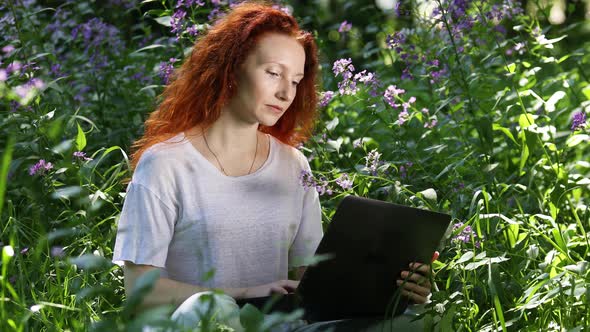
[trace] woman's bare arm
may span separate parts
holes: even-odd
[[[157,280],[152,289],[144,298],[138,309],[141,310],[160,305],[171,304],[178,306],[195,293],[211,290],[211,289],[186,283],[176,281],[168,278],[160,277]],[[143,274],[158,268],[148,265],[140,265],[125,261],[124,271],[125,291],[128,297],[137,279]],[[236,299],[245,297],[246,288],[228,288],[226,289],[221,289],[224,293]]]
[[[307,267],[308,266],[301,266],[296,268],[295,269],[295,280],[301,280],[302,277]]]

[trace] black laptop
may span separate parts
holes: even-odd
[[[290,312],[298,308],[304,308],[304,319],[311,321],[322,321],[353,318],[382,318],[386,315],[393,316],[404,312],[408,303],[405,297],[401,296],[396,282],[402,270],[407,270],[410,262],[420,262],[429,263],[452,218],[446,214],[355,196],[347,196],[341,202],[316,251],[316,255],[325,255],[332,257],[307,268],[296,291],[292,294],[237,300],[239,306],[249,303],[262,310]]]

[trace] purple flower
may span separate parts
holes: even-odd
[[[404,103],[404,109],[398,115],[398,119],[396,122],[397,124],[402,125],[409,119],[409,114],[406,109],[405,106],[408,103]]]
[[[333,72],[336,77],[340,74],[348,71],[349,72],[353,72],[355,69],[350,58],[346,59],[340,59],[334,62],[333,67]]]
[[[90,91],[92,87],[85,85],[83,86],[82,86],[78,92],[74,97],[74,100],[81,103],[86,100],[85,96],[86,92]]]
[[[338,83],[339,93],[342,95],[353,95],[357,93],[359,89],[357,86],[357,82],[353,78],[353,73],[355,69],[350,58],[348,59],[341,59],[334,62],[333,67],[333,72],[336,77],[340,74],[342,74],[343,80]]]
[[[327,194],[330,195],[332,194],[332,190],[328,187],[328,183],[324,178],[318,182],[309,171],[302,170],[299,177],[300,182],[303,187],[307,189],[311,188],[315,188],[319,195]]]
[[[332,189],[328,187],[328,182],[324,180],[322,180],[314,186],[319,195],[325,195],[323,194],[332,195]]]
[[[13,61],[13,62],[9,64],[6,68],[6,70],[8,74],[13,73],[19,71],[22,67],[21,63],[17,61]]]
[[[586,125],[586,114],[583,112],[578,112],[573,115],[572,122],[571,130],[573,131],[582,130]]]
[[[413,79],[413,75],[410,73],[409,68],[410,67],[406,67],[402,72],[401,78],[402,80],[406,79],[411,80]]]
[[[178,38],[183,26],[183,21],[186,15],[186,11],[182,9],[178,9],[178,10],[174,12],[171,18],[170,22],[171,28],[171,32],[176,33]]]
[[[61,70],[61,65],[58,63],[54,64],[52,64],[50,68],[50,72],[54,77],[58,77],[62,75]]]
[[[333,98],[335,94],[333,91],[326,91],[322,93],[320,98],[319,105],[321,107],[326,107]]]
[[[305,170],[301,170],[299,178],[300,182],[303,187],[307,189],[307,188],[314,187],[316,183],[315,182],[311,173],[311,172]]]
[[[29,249],[29,247],[23,247],[25,248],[21,249],[20,254],[24,255],[28,253]]]
[[[520,43],[516,43],[514,47],[514,51],[517,51],[520,55],[524,54],[525,50],[525,44],[522,42],[518,42]]]
[[[213,21],[216,19],[221,17],[225,15],[225,11],[224,13],[219,7],[217,7],[210,11],[210,12],[208,15],[208,19],[209,21]]]
[[[86,157],[86,153],[82,151],[77,151],[73,153],[73,157],[78,159],[82,161],[89,161],[93,159],[91,158]]]
[[[476,247],[479,248],[480,246],[480,241],[477,240],[477,234],[472,229],[471,225],[464,226],[464,223],[460,222],[453,225],[452,231],[455,232],[462,228],[462,230],[455,236],[451,240],[452,242],[457,243],[469,243],[474,242]]]
[[[366,162],[365,166],[369,169],[370,173],[375,176],[377,175],[377,169],[380,164],[380,158],[382,154],[380,153],[375,149],[371,151],[370,151],[366,157]]]
[[[429,123],[427,120],[424,124],[424,128],[432,128],[436,126],[438,122],[437,119],[432,119]]]
[[[187,28],[186,31],[188,34],[194,37],[196,37],[199,33],[198,27],[196,25],[192,25],[192,26]]]
[[[362,71],[354,75],[354,80],[366,84],[364,85],[370,88],[369,94],[373,97],[376,97],[378,94],[378,89],[381,84],[380,83],[376,76],[373,72],[368,72],[365,70]]]
[[[352,23],[348,23],[346,20],[342,22],[338,30],[339,33],[347,32],[351,30],[352,26]]]
[[[186,0],[186,2],[185,4],[185,0],[178,0],[177,3],[176,8],[178,8],[182,6],[189,8],[194,5],[200,6],[204,6],[205,5],[204,1],[200,0]]]
[[[384,98],[387,103],[394,108],[398,108],[400,105],[396,103],[396,97],[407,92],[403,89],[398,89],[395,85],[392,85],[388,86],[384,94]]]
[[[84,48],[84,54],[90,55],[90,61],[93,66],[99,64],[103,57],[97,55],[98,51],[96,49],[102,45],[108,43],[108,48],[114,52],[114,54],[119,54],[121,49],[124,49],[124,44],[120,36],[120,31],[115,26],[107,24],[99,18],[94,17],[88,21],[73,28],[71,34],[73,39],[77,39],[80,33],[83,37],[82,44]]]
[[[110,0],[111,5],[118,6],[123,6],[125,9],[129,9],[134,8],[136,4],[134,2],[136,1],[122,0]]]
[[[37,78],[31,78],[28,82],[22,85],[16,86],[14,89],[15,93],[19,96],[20,99],[25,99],[30,96],[29,95],[30,93],[43,88],[45,85],[43,81],[41,79]]]
[[[15,50],[15,47],[12,45],[7,45],[3,47],[2,50],[5,54],[9,54],[11,52]]]
[[[408,162],[404,165],[402,165],[399,167],[400,177],[403,179],[407,177],[407,170],[413,166],[413,162]]]
[[[337,179],[336,178],[336,183],[344,190],[346,190],[351,189],[353,185],[353,181],[349,178],[348,174],[344,173]]]
[[[396,32],[392,35],[388,35],[386,38],[386,43],[388,47],[388,48],[392,49],[397,47],[401,47],[402,45],[406,43],[406,35],[401,32]]]
[[[6,70],[0,68],[0,82],[3,82],[7,80],[8,76],[7,72],[6,71]]]
[[[356,82],[352,80],[346,79],[338,83],[339,93],[342,95],[354,95],[360,90],[357,86],[357,82]]]
[[[39,162],[29,168],[29,175],[33,176],[36,175],[42,175],[53,168],[53,164],[51,162],[47,162],[43,159],[42,158]]]
[[[356,140],[353,142],[353,146],[354,148],[358,148],[362,146],[363,146],[363,138]]]
[[[174,68],[173,63],[177,62],[179,60],[175,58],[170,58],[168,63],[164,62],[163,61],[160,65],[160,75],[165,85],[169,83],[170,76],[173,74]]]

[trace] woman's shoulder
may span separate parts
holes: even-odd
[[[134,171],[134,180],[139,180],[153,176],[163,176],[172,175],[176,165],[183,162],[183,160],[187,158],[186,147],[187,141],[182,133],[180,133],[164,141],[155,144],[146,149],[141,156]]]
[[[286,159],[290,162],[294,162],[298,164],[304,168],[309,168],[307,158],[300,149],[285,143],[276,138],[271,136],[274,141],[277,147],[278,153],[281,159]]]
[[[144,151],[139,160],[138,164],[144,162],[151,162],[165,160],[172,158],[177,158],[182,157],[185,153],[185,145],[188,141],[183,133],[178,133],[172,137],[161,142],[155,144],[149,147]]]

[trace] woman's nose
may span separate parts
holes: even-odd
[[[295,89],[290,83],[285,80],[283,80],[279,85],[278,89],[276,93],[276,96],[283,101],[287,101],[292,100]]]

